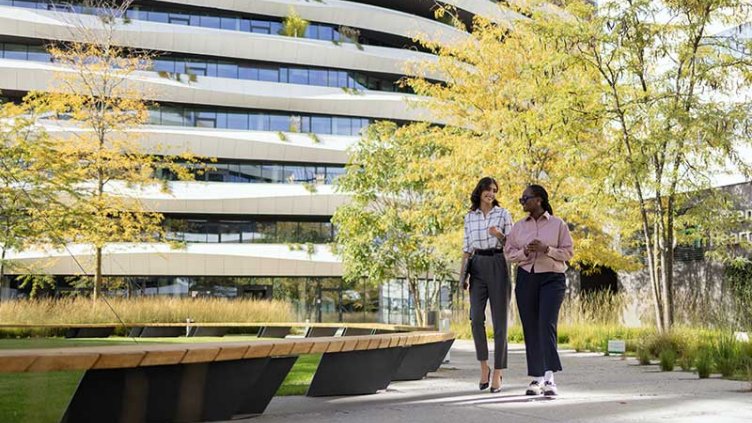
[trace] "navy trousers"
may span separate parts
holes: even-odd
[[[564,298],[566,288],[565,275],[561,273],[548,272],[540,273],[530,273],[518,266],[515,293],[525,340],[528,375],[534,377],[542,377],[546,371],[561,371],[562,367],[557,350],[557,325],[560,308]]]

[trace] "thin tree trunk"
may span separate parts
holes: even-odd
[[[7,251],[5,247],[4,246],[0,248],[2,248],[2,252],[0,258],[0,301],[2,301],[2,289],[6,287],[6,285],[4,277],[5,263],[6,251]]]
[[[94,283],[92,298],[95,302],[98,299],[99,293],[102,283],[102,247],[96,247],[96,253],[95,251],[96,259],[96,265]]]
[[[661,321],[662,312],[661,307],[660,294],[658,288],[658,282],[656,278],[657,272],[657,265],[654,254],[654,249],[652,239],[650,232],[649,224],[645,210],[644,204],[641,204],[643,233],[645,245],[645,253],[648,263],[649,280],[651,287],[651,292],[653,299],[654,311],[656,319],[656,325],[659,332],[663,332]]]

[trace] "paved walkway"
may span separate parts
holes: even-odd
[[[524,351],[520,345],[510,347],[509,368],[505,373],[502,393],[495,394],[477,391],[478,374],[471,341],[457,341],[451,352],[451,363],[445,364],[441,370],[420,381],[392,383],[387,391],[373,395],[350,397],[310,398],[301,396],[275,398],[264,415],[248,421],[256,423],[269,422],[443,422],[460,423],[483,422],[683,422],[752,422],[752,394],[749,383],[728,381],[715,378],[700,380],[695,374],[679,371],[670,373],[660,372],[657,366],[638,366],[634,359],[623,360],[590,353],[561,352],[564,372],[556,375],[561,395],[555,399],[540,397],[533,398],[522,395],[529,379],[526,375]]]

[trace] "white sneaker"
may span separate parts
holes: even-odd
[[[557,388],[555,383],[549,381],[545,381],[544,384],[542,391],[545,396],[554,396],[558,395],[558,393]]]
[[[537,380],[533,380],[528,386],[527,390],[526,390],[525,394],[529,396],[540,395],[542,392],[541,388]]]

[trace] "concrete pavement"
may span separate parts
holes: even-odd
[[[542,397],[526,397],[523,392],[530,379],[526,376],[524,349],[519,345],[510,346],[509,367],[505,372],[502,392],[497,394],[477,391],[479,373],[471,341],[457,341],[451,352],[451,362],[421,381],[395,382],[385,391],[372,395],[349,397],[311,398],[301,396],[274,398],[265,414],[248,421],[263,422],[441,422],[463,423],[497,421],[506,423],[524,422],[752,422],[752,394],[749,383],[723,380],[716,377],[700,381],[695,374],[681,371],[660,372],[657,366],[639,366],[634,359],[623,360],[591,353],[561,352],[564,371],[555,377],[561,394],[554,399]]]

